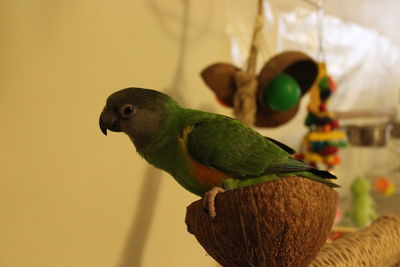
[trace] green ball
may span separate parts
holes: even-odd
[[[324,90],[328,89],[329,87],[329,78],[330,77],[326,76],[322,78],[321,79],[319,82],[319,87],[321,91]]]
[[[288,75],[284,74],[280,74],[273,79],[263,90],[263,97],[264,101],[268,106],[271,109],[275,111],[286,111],[291,109],[296,106],[299,101],[301,94],[301,90],[296,80]]]

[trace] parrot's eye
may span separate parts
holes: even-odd
[[[120,109],[120,113],[122,117],[127,118],[132,116],[135,112],[135,108],[134,106],[130,104],[125,104],[127,105],[123,105]]]

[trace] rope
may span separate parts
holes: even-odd
[[[331,243],[327,243],[320,251],[318,255],[314,260],[309,267],[323,267],[328,266],[345,267],[349,266],[354,267],[382,267],[399,266],[400,260],[400,214],[388,215],[383,216],[377,220],[370,226],[363,229],[347,235]]]
[[[236,118],[244,123],[249,125],[253,125],[255,120],[255,116],[257,108],[256,98],[258,83],[254,74],[239,70],[234,74],[235,82],[238,89],[237,90],[234,97],[234,114]]]
[[[325,48],[324,45],[324,19],[325,15],[324,0],[318,0],[317,9],[317,22],[318,36],[319,44],[318,53],[317,57],[319,61],[324,62],[326,62]]]
[[[254,28],[253,33],[247,64],[247,68],[246,72],[242,71],[238,71],[235,75],[235,82],[237,90],[234,97],[234,113],[235,117],[244,123],[250,125],[254,124],[257,107],[257,97],[256,97],[258,85],[255,73],[256,69],[258,49],[260,41],[260,34],[262,30],[263,26],[263,0],[258,0],[258,12]]]

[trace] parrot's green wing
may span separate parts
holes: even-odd
[[[275,168],[284,164],[290,156],[285,150],[292,152],[294,151],[287,146],[275,141],[271,141],[240,122],[224,116],[218,116],[198,121],[194,124],[192,129],[187,138],[187,148],[190,155],[197,161],[207,166],[223,171],[231,176],[239,178],[252,177],[260,175],[270,168]],[[278,144],[284,146],[283,150]]]

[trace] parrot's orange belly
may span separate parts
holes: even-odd
[[[220,185],[220,181],[224,179],[229,177],[227,174],[221,171],[211,168],[196,161],[189,156],[189,160],[191,164],[194,174],[198,181],[203,185],[212,187]]]
[[[184,153],[189,164],[191,170],[197,181],[202,185],[212,187],[221,185],[220,184],[221,180],[225,179],[230,177],[227,174],[222,171],[220,171],[205,165],[198,162],[190,156],[187,150],[186,145],[186,144],[182,138],[180,141],[182,149]]]

